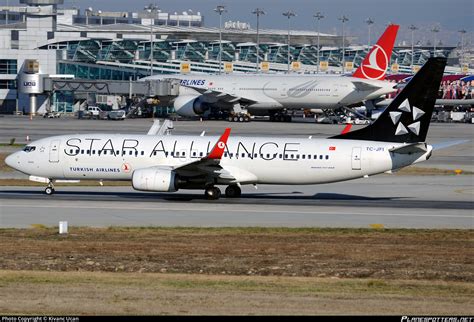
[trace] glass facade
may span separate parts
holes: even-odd
[[[9,74],[16,75],[17,73],[17,60],[7,59],[0,59],[0,74]]]
[[[62,62],[60,62],[58,68],[59,74],[71,74],[78,78],[83,79],[106,80],[117,80],[128,81],[130,77],[134,80],[145,77],[149,75],[149,71],[133,70],[122,68],[112,68],[104,67],[96,65],[86,65]]]
[[[16,80],[6,80],[0,79],[0,89],[17,89],[17,87]]]

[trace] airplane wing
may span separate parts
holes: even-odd
[[[207,89],[198,87],[185,85],[180,85],[184,87],[190,88],[198,92],[203,96],[204,100],[210,103],[222,102],[231,104],[235,103],[239,103],[243,105],[249,105],[257,103],[257,101],[248,98],[232,95],[224,92],[211,89]]]
[[[356,81],[352,81],[353,85],[354,85],[356,90],[359,91],[374,91],[379,89],[382,87],[376,86],[362,82]]]
[[[231,129],[227,127],[225,131],[216,143],[210,153],[206,156],[202,158],[193,160],[188,163],[180,164],[176,166],[157,166],[152,168],[167,169],[165,170],[175,171],[179,175],[186,177],[195,177],[204,175],[208,176],[217,177],[231,181],[237,180],[231,173],[220,166],[220,162],[225,150],[226,145]]]

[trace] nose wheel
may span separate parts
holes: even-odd
[[[50,195],[54,194],[55,190],[53,185],[51,181],[47,184],[49,185],[45,188],[45,193],[46,195]]]
[[[205,195],[207,199],[212,200],[216,200],[220,198],[221,194],[221,192],[219,188],[212,186],[210,186],[205,189]]]
[[[230,185],[226,188],[225,193],[226,197],[231,198],[239,198],[241,195],[241,189],[239,186],[235,185]]]

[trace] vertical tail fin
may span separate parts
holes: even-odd
[[[430,58],[395,98],[374,123],[364,128],[341,135],[338,135],[331,138],[340,139],[365,140],[391,142],[410,143],[425,142],[434,107],[447,59],[440,57],[435,58]]]
[[[357,70],[354,72],[353,77],[366,79],[381,80],[385,79],[386,72],[389,66],[393,48],[399,27],[399,25],[392,24],[387,27],[385,31],[374,46],[371,49]]]

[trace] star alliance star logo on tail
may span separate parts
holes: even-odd
[[[395,135],[403,135],[409,133],[409,130],[418,136],[420,129],[420,123],[418,119],[426,113],[415,106],[412,106],[407,97],[397,109],[401,111],[393,111],[389,113],[391,119],[394,125],[398,125],[395,132]],[[407,113],[412,113],[413,122],[407,126],[401,123],[398,123],[401,117],[404,112]]]

